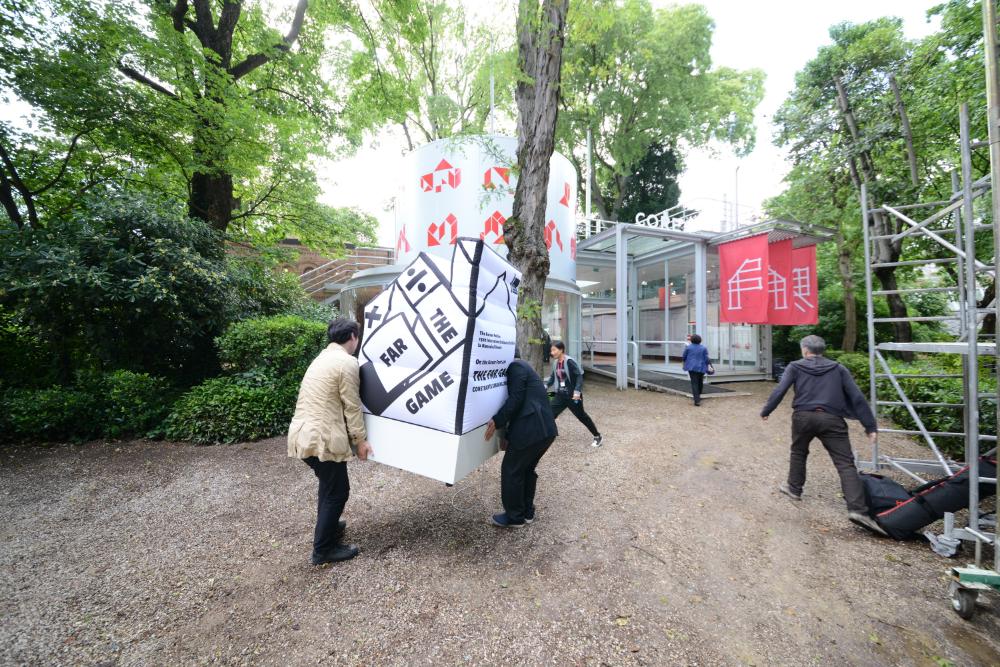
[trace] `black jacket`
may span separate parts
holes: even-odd
[[[795,395],[792,406],[794,411],[810,411],[818,408],[845,418],[857,419],[863,424],[867,433],[877,432],[877,423],[868,403],[846,368],[839,364],[822,356],[798,360],[788,365],[777,388],[773,391],[761,412],[761,416],[769,416],[781,401],[789,388],[794,385]]]
[[[527,362],[516,358],[508,367],[506,379],[508,394],[508,399],[492,419],[498,428],[505,428],[510,448],[519,449],[556,436],[558,431],[545,388],[539,376]]]
[[[568,356],[564,356],[564,370],[567,376],[567,389],[566,393],[578,392],[582,394],[583,371],[575,360]],[[557,362],[553,361],[551,374],[546,383],[547,388],[555,387],[558,394],[556,370]]]

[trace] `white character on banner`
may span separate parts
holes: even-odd
[[[787,291],[787,280],[778,272],[772,267],[769,267],[769,292],[772,297],[772,308],[775,310],[788,310]]]
[[[811,273],[810,266],[793,268],[793,281],[792,285],[793,297],[793,302],[795,306],[799,311],[804,312],[815,307],[809,300],[812,296]]]
[[[747,292],[763,291],[762,266],[761,258],[746,258],[740,266],[727,281],[728,310],[742,310],[742,293]]]

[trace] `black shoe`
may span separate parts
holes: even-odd
[[[359,549],[357,545],[339,544],[322,556],[313,555],[312,562],[313,565],[319,565],[327,563],[345,561],[353,558],[358,555]]]
[[[535,508],[533,507],[525,512],[525,523],[530,524],[534,521],[535,517]]]
[[[599,434],[594,437],[591,446],[595,448],[600,447],[603,443],[603,436]]]
[[[699,400],[694,402],[694,406],[699,406],[701,405],[701,401]]]
[[[503,528],[509,528],[518,529],[522,528],[526,525],[527,521],[515,522],[511,521],[506,513],[506,512],[494,514],[491,518],[490,523],[495,526]]]

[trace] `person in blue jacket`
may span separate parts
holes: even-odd
[[[692,389],[694,405],[700,407],[705,373],[709,373],[710,364],[708,351],[706,347],[702,345],[702,337],[693,333],[690,337],[690,344],[685,347],[683,354],[683,369],[689,373]]]

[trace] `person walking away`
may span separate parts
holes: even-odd
[[[288,429],[288,456],[302,460],[312,469],[318,480],[317,518],[314,533],[312,560],[314,565],[347,560],[357,555],[358,546],[342,542],[347,523],[340,519],[350,490],[346,461],[351,458],[353,449],[360,460],[365,461],[372,452],[368,442],[362,414],[359,392],[359,363],[353,355],[358,345],[359,328],[357,323],[341,318],[330,322],[327,329],[328,346],[312,361],[301,382],[294,415]]]
[[[683,370],[688,372],[691,384],[694,406],[700,406],[705,374],[709,372],[710,363],[708,349],[701,344],[702,338],[697,333],[689,336],[689,343],[685,348],[682,356]]]
[[[490,440],[498,428],[505,429],[506,444],[500,446],[505,452],[501,467],[501,499],[505,511],[491,516],[491,524],[505,528],[521,528],[535,520],[534,503],[537,479],[536,467],[558,434],[554,416],[542,380],[530,365],[515,351],[515,358],[508,367],[506,379],[508,398],[500,409],[487,424],[485,439]]]
[[[764,422],[779,404],[790,387],[794,387],[790,463],[787,482],[780,485],[778,491],[799,502],[806,479],[806,464],[811,440],[819,438],[839,473],[843,495],[847,505],[849,520],[859,526],[885,536],[886,532],[869,516],[863,486],[856,468],[845,417],[860,420],[872,443],[877,439],[877,423],[868,403],[849,372],[845,367],[824,357],[825,343],[821,336],[809,335],[800,342],[802,358],[788,365],[778,386],[771,394],[760,414]]]
[[[592,447],[601,447],[603,439],[592,419],[584,410],[582,396],[583,371],[577,362],[565,353],[565,344],[558,340],[552,343],[550,350],[552,361],[552,371],[546,383],[546,388],[555,392],[552,404],[553,415],[557,418],[567,407],[589,431],[593,437]]]

